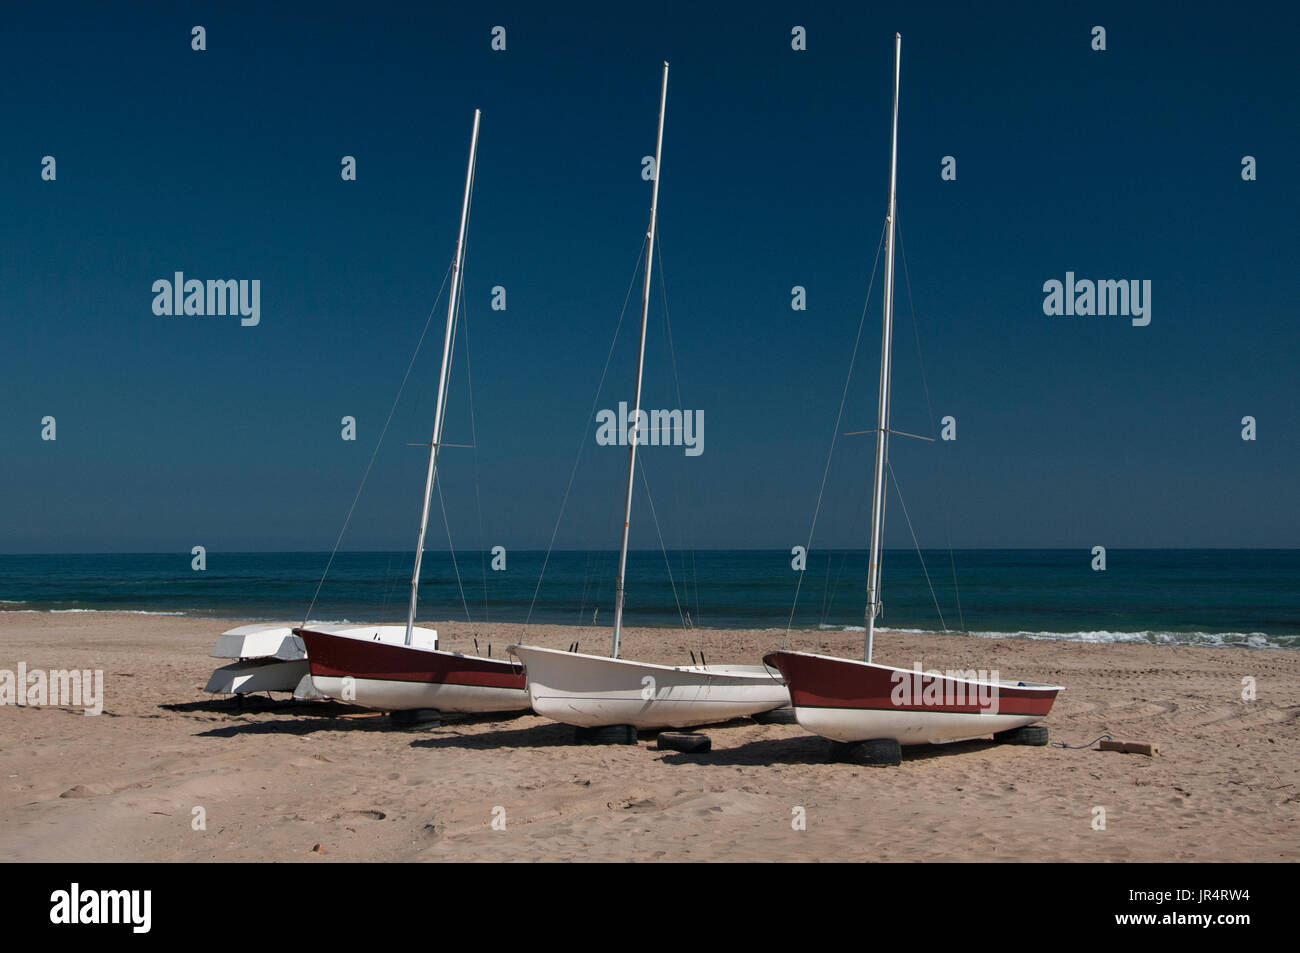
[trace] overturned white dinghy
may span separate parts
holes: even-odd
[[[301,660],[306,658],[305,645],[292,631],[296,624],[273,623],[262,623],[240,626],[223,632],[218,638],[210,655],[214,658],[239,659],[273,658],[283,660]]]
[[[271,623],[240,626],[222,633],[216,641],[211,657],[237,660],[215,670],[205,688],[207,692],[217,694],[246,694],[258,692],[292,692],[298,698],[321,698],[311,687],[306,651],[302,640],[292,632],[292,624]]]
[[[304,677],[306,662],[265,659],[241,660],[214,670],[205,688],[207,692],[217,694],[247,694],[266,691],[273,692],[295,692]]]

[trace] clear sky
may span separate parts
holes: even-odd
[[[0,60],[0,552],[329,549],[339,530],[453,252],[472,112],[484,110],[465,282],[477,450],[447,449],[443,483],[456,546],[546,547],[642,241],[650,198],[640,159],[653,151],[661,62],[671,61],[659,220],[665,293],[652,300],[644,404],[678,408],[664,329],[665,299],[684,407],[705,413],[705,453],[647,448],[646,472],[668,546],[785,548],[805,542],[886,209],[893,33],[903,33],[898,209],[917,326],[899,256],[894,427],[933,435],[916,340],[934,417],[956,417],[955,442],[895,441],[891,457],[922,546],[1300,546],[1300,390],[1296,370],[1300,121],[1296,14],[1292,5],[1105,4],[370,4],[38,4],[5,13]],[[440,307],[343,545],[356,549],[412,548],[422,483],[432,415],[443,315]],[[616,548],[625,450],[595,445],[590,433],[556,546]],[[842,437],[831,469],[816,545],[865,546],[872,437]],[[178,271],[194,279],[258,279],[261,319],[155,315],[153,283]],[[1150,325],[1121,316],[1046,316],[1043,284],[1075,278],[1151,281]],[[876,279],[841,432],[874,426],[881,304]],[[636,291],[597,408],[631,399]],[[464,340],[458,346],[445,440],[472,442]],[[632,547],[658,546],[639,478]],[[886,545],[911,546],[892,489]],[[436,503],[429,548],[447,545]],[[357,441],[340,439],[342,416],[357,418]],[[793,286],[807,288],[807,311],[791,310]],[[341,179],[342,156],[356,157],[356,181]],[[506,311],[490,309],[492,287],[506,288]],[[206,51],[191,49],[193,25],[206,28]],[[956,180],[940,179],[942,157],[956,158]],[[1244,416],[1257,418],[1257,440],[1241,439]],[[506,51],[490,49],[496,25],[506,27]],[[793,27],[806,27],[806,50],[791,49]],[[57,440],[41,440],[44,417],[55,417]],[[1257,180],[1241,178],[1246,155],[1257,159]],[[1106,50],[1092,50],[1095,25],[1106,28]],[[42,157],[55,157],[55,180],[42,179]]]

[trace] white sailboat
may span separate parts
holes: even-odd
[[[787,651],[769,653],[764,660],[780,670],[788,683],[797,722],[808,730],[839,743],[876,742],[874,759],[897,764],[899,745],[947,742],[995,735],[1019,743],[1046,744],[1045,728],[1032,735],[1014,733],[1046,717],[1061,687],[985,676],[973,671],[963,675],[896,668],[871,662],[875,625],[880,611],[881,551],[889,429],[894,276],[899,84],[901,65],[901,36],[896,34],[890,185],[887,228],[881,363],[876,434],[864,661]]]
[[[403,711],[427,709],[449,712],[510,712],[527,710],[529,701],[521,665],[510,661],[439,650],[436,630],[415,626],[421,565],[431,501],[442,439],[450,361],[455,335],[460,282],[464,261],[464,246],[476,161],[481,111],[475,111],[456,253],[452,268],[442,361],[406,625],[304,625],[292,631],[304,642],[313,687],[325,697],[364,707]]]
[[[637,662],[619,657],[624,605],[624,588],[641,403],[646,335],[655,237],[668,71],[668,63],[664,63],[649,224],[647,233],[639,344],[633,412],[631,417],[624,515],[615,592],[615,610],[612,650],[608,657],[516,644],[507,649],[524,663],[531,704],[536,714],[583,729],[611,726],[629,726],[638,729],[678,728],[717,723],[789,705],[789,694],[776,670],[765,666],[723,665],[670,666]]]

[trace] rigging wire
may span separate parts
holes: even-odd
[[[389,618],[388,611],[396,583],[396,577],[392,574],[393,553],[387,553],[387,562],[385,575],[386,587],[382,594],[381,611],[379,616],[380,620]]]
[[[678,596],[676,586],[673,578],[671,565],[665,545],[645,472],[644,462],[640,462],[640,470],[643,486],[664,557],[669,580],[675,603],[683,629],[688,629]]]
[[[812,542],[822,502],[833,455],[839,434],[839,430],[865,323],[868,308],[885,233],[885,225],[882,224],[881,232],[866,299],[865,299],[838,411],[817,500],[805,552],[811,550]],[[786,648],[798,602],[804,574],[802,570],[798,575],[795,593],[785,635],[782,642],[782,649]]]
[[[464,307],[465,298],[464,293],[465,281],[462,273],[461,294],[461,313],[465,318],[463,331],[465,346],[465,361],[467,377],[468,403],[471,427],[471,440],[475,497],[479,536],[479,546],[481,561],[481,572],[483,587],[484,623],[489,622],[489,607],[487,577],[487,564],[481,502],[480,477],[478,464],[476,418],[474,407],[468,321],[468,315]]]
[[[645,237],[643,239],[633,273],[610,345],[589,413],[579,442],[578,449],[556,520],[525,621],[526,625],[531,619],[549,561],[585,446],[586,438],[591,426],[604,384],[637,275],[640,271],[640,262],[645,246]]]
[[[823,593],[823,606],[819,624],[825,626],[829,613],[834,607],[834,599],[841,581],[849,553],[846,551],[841,553],[841,558],[837,569],[833,587],[831,583],[831,565],[833,558],[833,552],[828,551],[827,570]]]
[[[666,271],[663,258],[663,241],[656,223],[656,235],[661,295],[661,306],[669,354],[677,406],[684,416],[686,410],[682,395],[678,370],[675,357],[675,352],[668,306],[668,296],[666,286]],[[698,575],[695,569],[695,549],[693,539],[687,546],[690,553],[693,586],[686,586],[685,550],[681,551],[684,591],[689,605],[691,601],[690,596],[692,588],[694,592],[695,619],[699,620],[700,612]],[[683,509],[681,502],[680,481],[675,483],[679,517]],[[687,545],[686,532],[682,532],[683,543]]]
[[[445,356],[446,376],[437,413],[445,425],[445,412],[451,389],[457,328],[459,324],[459,310],[464,300],[464,267],[467,256],[469,230],[468,226],[471,218],[476,173],[471,169],[463,215],[465,227],[462,243],[458,251],[462,268],[457,298],[451,311],[451,337]],[[449,522],[447,517],[442,488],[442,474],[435,472],[433,481],[437,487],[444,525],[447,533],[450,553],[456,578],[467,620],[472,623],[457,561]],[[432,451],[431,463],[435,466],[442,449],[436,446]],[[415,578],[412,583],[418,600],[419,578]],[[442,443],[442,433],[432,435],[438,442]],[[415,553],[419,558],[423,553]]]
[[[900,487],[895,474],[892,468],[892,464],[886,461],[886,465],[905,517],[906,522],[913,540],[938,616],[943,631],[948,631],[926,566],[902,496]]]
[[[919,331],[903,239],[901,222],[896,209],[895,216],[898,229],[899,248],[904,267],[905,279],[922,383],[925,395],[931,431],[935,430],[935,420],[929,393],[919,335]],[[943,514],[954,592],[959,618],[960,631],[966,632],[955,565],[955,558],[951,541],[951,531],[949,510],[941,495],[940,506]]]
[[[585,561],[582,592],[580,597],[577,611],[575,624],[581,625],[583,614],[587,604],[587,597],[591,587],[592,578],[591,573],[592,553],[588,551],[585,555]]]
[[[833,553],[828,550],[827,557],[826,576],[823,585],[823,595],[822,604],[821,621],[823,624],[826,616],[826,599],[830,589],[830,575]]]
[[[595,625],[600,603],[601,589],[606,578],[605,559],[606,553],[602,551],[596,551],[594,559],[594,567],[592,571],[592,577],[595,581],[595,590],[590,603],[593,610],[592,618],[590,624]]]
[[[398,390],[364,472],[326,565],[305,615],[303,625],[307,624],[322,587],[338,551],[385,436],[388,430],[412,370],[430,326],[433,316],[438,309],[438,303],[445,288],[453,266],[449,264],[441,286],[427,317],[423,329],[412,354]]]
[[[446,530],[449,546],[449,550],[463,607],[465,612],[467,621],[472,623],[472,617],[469,610],[459,568],[445,505],[442,489],[442,479],[439,475],[435,480],[444,524]]]
[[[435,476],[435,484],[438,494],[440,509],[448,539],[449,551],[463,608],[468,622],[473,622],[462,580],[448,516],[442,486],[443,480],[441,471]],[[463,329],[466,349],[467,384],[470,388],[471,428],[473,434],[474,428],[472,405],[472,384],[469,377],[468,331],[467,322]],[[454,349],[454,334],[453,345],[448,354],[448,381],[444,393],[443,405],[444,409],[451,390],[450,376]],[[465,296],[464,268],[462,269],[458,300],[457,314],[462,315]],[[476,437],[470,440],[476,457]],[[476,501],[478,496],[477,470],[475,473]],[[480,538],[482,534],[481,508],[479,514]],[[485,620],[486,618],[486,591],[485,593]],[[471,206],[472,204],[472,185],[471,187]],[[467,254],[467,240],[465,250]]]

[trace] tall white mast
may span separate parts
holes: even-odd
[[[438,456],[442,437],[450,359],[454,340],[459,290],[464,256],[464,244],[475,166],[481,110],[475,109],[467,172],[455,259],[453,263],[441,367],[433,428],[411,587],[408,616],[404,643],[410,646],[416,612],[421,566],[433,487],[436,474]]]
[[[866,615],[865,660],[870,663],[872,656],[875,620],[880,611],[881,544],[885,502],[885,476],[889,430],[889,411],[894,285],[894,239],[895,225],[899,88],[901,65],[901,34],[896,33],[895,64],[889,200],[887,226],[880,383],[878,398],[878,425],[876,433],[868,588]]]
[[[611,657],[617,658],[619,654],[625,591],[624,586],[635,470],[636,447],[638,442],[643,372],[656,226],[657,199],[661,174],[661,156],[669,63],[664,62],[663,71],[649,225],[647,234],[639,345],[636,374],[634,408],[630,421],[628,465],[624,511],[615,598],[615,614]]]

